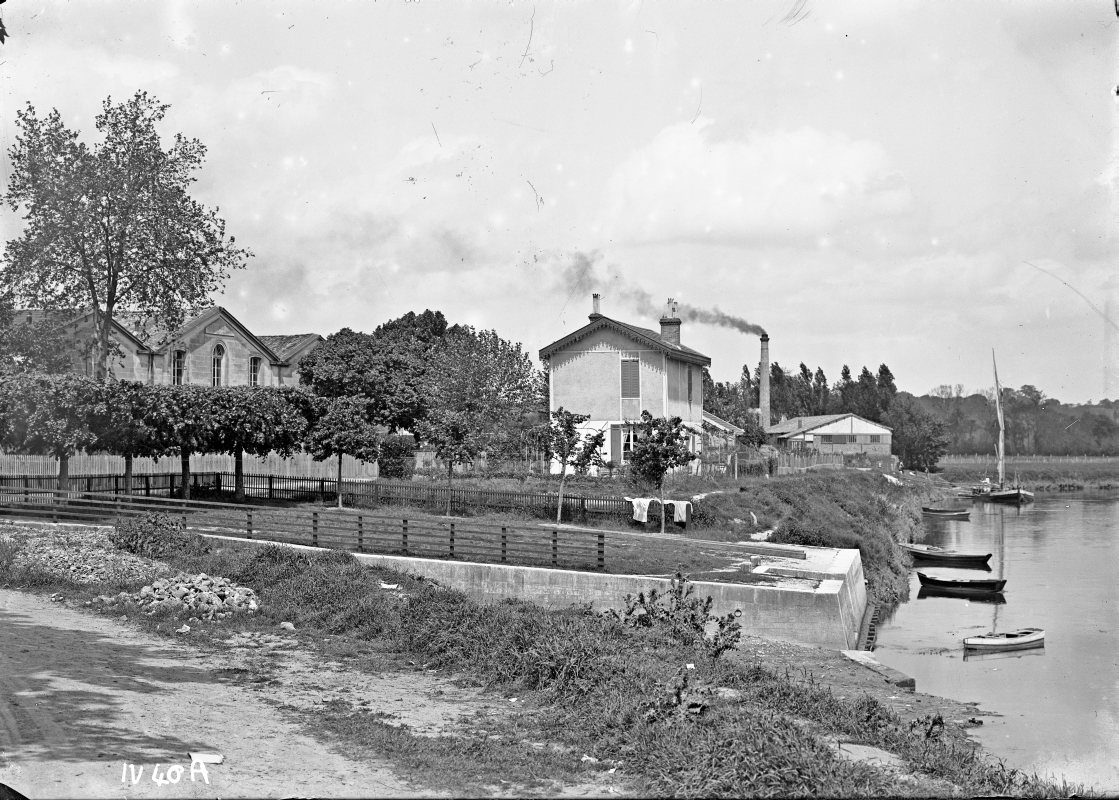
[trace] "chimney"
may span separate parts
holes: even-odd
[[[588,316],[592,322],[600,318],[602,315],[600,311],[600,294],[595,292],[592,296],[592,314]]]
[[[761,336],[761,351],[759,369],[759,412],[763,429],[767,430],[772,422],[770,408],[770,373],[769,350],[769,335],[764,332]]]
[[[676,345],[680,345],[680,335],[681,321],[677,315],[677,303],[672,297],[667,300],[665,313],[660,320],[660,333],[662,338]]]

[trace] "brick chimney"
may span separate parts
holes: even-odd
[[[592,296],[592,312],[589,316],[590,321],[594,321],[602,317],[600,309],[600,294],[595,292]]]
[[[769,350],[769,335],[764,332],[761,336],[761,351],[759,369],[759,413],[763,430],[767,430],[772,423],[770,405],[770,373]]]
[[[681,321],[677,315],[677,303],[672,297],[667,300],[665,313],[660,320],[660,333],[662,338],[676,345],[680,345],[680,337]]]

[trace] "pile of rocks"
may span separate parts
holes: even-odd
[[[36,531],[28,531],[31,535],[20,536],[13,567],[25,567],[51,574],[78,584],[91,584],[103,582],[116,582],[149,581],[171,571],[166,565],[130,554],[117,551],[112,547],[105,530],[43,534]]]
[[[229,618],[235,613],[255,613],[260,605],[254,589],[237,585],[228,579],[203,573],[193,576],[181,572],[173,577],[161,579],[143,587],[136,595],[123,592],[116,596],[100,596],[92,600],[93,604],[117,605],[135,603],[149,614],[154,614],[157,610],[166,609],[175,611],[186,610],[194,617],[208,620]]]

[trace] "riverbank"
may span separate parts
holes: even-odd
[[[305,732],[338,748],[356,763],[385,759],[416,794],[582,794],[738,796],[764,794],[881,795],[1068,794],[1072,789],[1021,774],[990,761],[966,738],[966,726],[980,720],[973,707],[905,693],[836,653],[746,638],[735,652],[721,649],[733,634],[733,620],[724,620],[724,639],[713,642],[696,635],[706,618],[682,588],[675,601],[645,601],[621,619],[590,614],[582,609],[550,612],[522,602],[480,607],[452,591],[395,572],[359,566],[345,553],[302,554],[285,548],[250,549],[233,545],[211,550],[192,538],[164,560],[171,570],[220,576],[254,589],[260,600],[259,613],[205,621],[165,605],[148,614],[131,600],[92,605],[96,596],[139,591],[136,575],[109,568],[96,574],[66,569],[65,576],[29,565],[25,554],[37,546],[79,550],[84,565],[114,560],[119,554],[92,536],[53,529],[33,538],[14,530],[0,552],[0,584],[50,594],[71,608],[105,608],[102,617],[222,658],[247,641],[275,636],[296,640],[298,648],[330,674],[338,665],[357,676],[436,674],[484,688],[490,712],[448,731],[432,733],[401,725],[400,706],[346,696],[342,680],[317,703],[283,702]],[[283,686],[287,657],[278,654],[216,672],[213,678],[243,686]],[[154,575],[167,573],[158,562],[150,562]],[[275,795],[289,791],[278,781]]]
[[[1119,461],[1055,461],[1049,462],[1041,461],[1019,462],[1012,461],[1006,465],[1006,480],[1019,482],[1022,487],[1034,492],[1045,492],[1049,493],[1099,490],[1104,491],[1119,489]],[[951,462],[943,463],[938,476],[950,483],[961,485],[976,484],[986,479],[997,483],[997,465],[993,460],[989,463],[971,463]]]

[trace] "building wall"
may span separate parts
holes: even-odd
[[[662,354],[658,351],[644,350],[638,342],[613,330],[601,329],[550,357],[551,411],[562,407],[571,412],[589,415],[592,420],[621,420],[638,418],[643,409],[656,416],[664,416],[664,371]],[[639,361],[639,398],[631,401],[621,399],[621,360],[627,355],[636,355]]]
[[[155,377],[155,383],[168,384],[173,383],[173,353],[177,350],[184,350],[186,355],[183,383],[208,386],[212,385],[212,359],[216,345],[220,343],[225,349],[222,366],[221,386],[249,386],[249,360],[253,357],[261,358],[259,386],[279,386],[278,368],[272,365],[268,357],[231,326],[219,318],[190,332],[167,348],[160,371]]]
[[[702,425],[702,368],[667,356],[668,374],[667,388],[668,404],[666,416],[679,416],[683,421]],[[692,376],[692,393],[689,401],[688,388],[688,373],[690,368]]]

